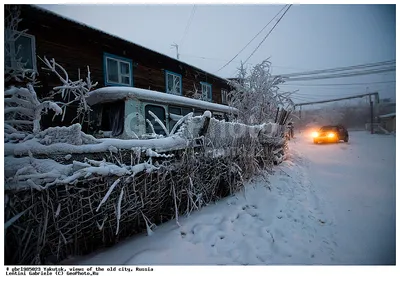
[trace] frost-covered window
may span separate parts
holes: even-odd
[[[105,73],[105,85],[114,85],[133,86],[132,65],[132,60],[105,53],[104,55]]]
[[[228,91],[226,89],[222,89],[221,92],[221,96],[222,104],[227,104],[227,99]]]
[[[169,71],[165,71],[166,83],[166,93],[177,95],[182,95],[182,78],[180,74],[177,74]]]
[[[155,120],[149,112],[150,111],[157,116],[160,121],[165,125],[166,123],[166,119],[165,110],[163,107],[154,105],[146,105],[145,108],[145,119],[150,121],[153,127],[156,134],[161,134],[161,135],[165,134],[165,133],[161,126]],[[149,124],[146,121],[146,132],[148,133],[152,133],[152,130]]]
[[[17,63],[18,59],[21,59],[21,63],[25,63],[24,68],[27,69],[31,69],[36,70],[36,57],[35,42],[35,38],[33,35],[25,34],[21,34],[16,41],[10,42],[10,57],[6,55],[6,63],[8,67],[17,68]]]
[[[205,83],[206,82],[201,82],[202,96],[202,100],[207,101],[212,101],[212,88],[211,84]]]

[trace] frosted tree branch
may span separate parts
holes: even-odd
[[[87,95],[98,83],[93,83],[91,79],[91,75],[89,66],[87,66],[87,76],[84,80],[80,78],[80,72],[78,69],[78,80],[73,81],[70,78],[67,71],[59,64],[54,59],[48,60],[45,56],[43,59],[39,57],[40,60],[44,63],[45,67],[42,68],[55,74],[63,85],[57,86],[53,88],[54,92],[53,96],[57,94],[61,94],[61,98],[68,101],[65,103],[61,103],[61,108],[65,111],[68,106],[74,103],[78,103],[77,114],[76,118],[73,121],[77,118],[81,124],[83,122],[90,111],[90,107],[86,101]],[[64,120],[65,115],[63,115],[61,120]]]

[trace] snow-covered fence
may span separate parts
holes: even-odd
[[[30,160],[31,165],[22,170],[20,164],[15,164],[15,181],[30,182],[32,189],[5,189],[5,216],[7,228],[5,232],[6,264],[44,264],[55,263],[72,255],[83,255],[102,247],[111,245],[131,235],[148,230],[149,235],[153,226],[175,218],[179,225],[179,215],[187,214],[234,192],[240,190],[242,179],[238,172],[245,175],[247,170],[240,162],[233,162],[228,158],[211,158],[189,148],[180,153],[179,157],[174,159],[161,156],[153,151],[147,155],[157,155],[150,161],[149,157],[143,158],[141,154],[132,152],[133,166],[117,165],[110,153],[104,162],[89,160],[68,165],[61,165],[47,159],[43,160],[26,157],[17,159],[22,162]],[[68,174],[70,170],[75,170],[72,175],[58,180],[59,175]],[[8,186],[14,182],[10,178]]]
[[[69,256],[87,254],[102,247],[109,246],[133,234],[146,231],[150,236],[158,224],[173,219],[179,224],[179,217],[238,191],[242,188],[246,179],[269,167],[277,160],[274,154],[285,145],[282,135],[282,127],[275,124],[266,124],[258,126],[248,126],[216,120],[207,115],[188,119],[174,135],[161,139],[137,140],[97,139],[80,131],[80,124],[66,128],[52,128],[5,144],[5,259],[7,264],[44,264],[57,263]]]

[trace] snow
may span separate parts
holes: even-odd
[[[159,169],[161,166],[153,166],[151,158],[146,162],[130,166],[123,164],[120,166],[109,162],[92,160],[85,158],[85,162],[73,161],[73,164],[64,165],[50,159],[35,159],[31,153],[29,157],[16,158],[11,156],[4,157],[7,164],[5,167],[5,176],[6,182],[5,189],[23,189],[34,188],[39,190],[46,189],[53,186],[61,184],[73,184],[77,179],[84,178],[94,175],[103,177],[108,176],[129,176],[128,180],[132,180],[136,174],[142,171],[150,172]],[[105,202],[115,187],[120,181],[118,178],[111,187],[97,209]],[[172,155],[159,154],[148,149],[147,153],[153,156],[169,158]]]
[[[312,145],[308,142],[298,144],[304,155],[309,156],[309,170],[315,172],[309,177],[319,193],[324,194],[331,213],[336,232],[337,244],[336,257],[344,264],[393,264],[395,260],[395,202],[396,198],[395,189],[396,176],[395,165],[395,136],[372,134],[363,131],[355,132],[349,131],[349,143],[318,145]]]
[[[40,132],[40,123],[42,111],[50,109],[54,111],[56,115],[62,115],[62,110],[56,103],[49,101],[39,102],[37,95],[32,85],[33,84],[28,83],[26,88],[19,88],[12,86],[5,91],[5,100],[6,106],[5,113],[11,113],[13,112],[25,115],[21,120],[10,119],[6,120],[6,123],[13,124],[33,124],[33,132]],[[10,106],[10,102],[11,104],[15,104],[18,106],[12,107]],[[30,120],[24,120],[28,118]]]
[[[97,89],[88,93],[86,100],[90,106],[99,103],[103,103],[127,99],[138,99],[156,102],[161,103],[168,103],[176,105],[187,106],[191,106],[203,109],[207,109],[216,111],[237,113],[237,109],[227,106],[194,99],[186,97],[144,89],[137,88],[131,87],[102,87],[104,88]]]
[[[203,113],[203,117],[211,118],[212,115],[210,111],[206,110],[208,111],[206,111]]]
[[[16,144],[8,143],[4,144],[4,155],[11,155],[20,156],[27,155],[29,151],[33,154],[44,154],[48,155],[53,154],[74,154],[93,153],[106,152],[111,149],[126,149],[130,150],[134,147],[142,147],[156,149],[160,152],[175,149],[186,147],[187,141],[184,139],[177,136],[172,136],[160,139],[136,140],[104,139],[95,139],[100,143],[96,144],[88,144],[78,145],[62,143],[56,143],[48,145],[42,144],[36,139],[29,140],[25,142]]]
[[[208,265],[225,264],[229,265],[298,264],[395,264],[395,136],[371,135],[366,132],[350,132],[350,143],[319,145],[312,144],[310,136],[303,134],[290,141],[290,152],[287,159],[280,165],[274,168],[274,174],[269,177],[268,181],[261,176],[253,179],[247,183],[245,191],[229,197],[192,213],[189,217],[180,216],[178,226],[174,220],[148,230],[150,236],[143,234],[127,240],[105,251],[96,253],[83,258],[76,258],[65,263],[89,265],[125,264],[130,265]]]

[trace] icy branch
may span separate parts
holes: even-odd
[[[63,85],[52,88],[55,92],[53,95],[60,94],[62,98],[68,101],[67,103],[62,103],[61,108],[65,110],[66,107],[73,103],[78,103],[77,114],[76,120],[78,118],[81,124],[89,112],[90,108],[86,101],[87,95],[98,83],[94,83],[91,81],[90,72],[89,66],[87,66],[87,76],[85,80],[78,78],[78,80],[74,81],[71,80],[67,72],[61,65],[56,62],[54,58],[49,60],[46,57],[42,58],[38,58],[46,65],[43,69],[51,72],[55,74]],[[62,121],[64,117],[63,115]]]

